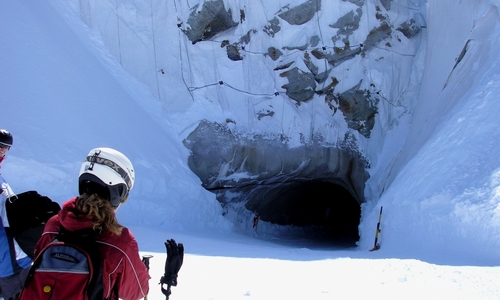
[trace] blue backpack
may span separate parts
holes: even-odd
[[[69,299],[80,300],[103,300],[103,292],[102,263],[99,252],[98,245],[95,240],[97,233],[91,230],[84,230],[73,232],[68,232],[62,228],[56,238],[43,248],[37,256],[31,268],[23,290],[20,296],[20,300],[65,300]]]

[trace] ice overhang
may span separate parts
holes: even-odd
[[[233,222],[237,223],[257,213],[262,221],[280,225],[307,228],[317,228],[325,236],[342,242],[346,241],[353,242],[359,238],[357,229],[360,218],[360,204],[365,201],[363,194],[365,183],[369,176],[367,170],[367,162],[352,149],[347,148],[326,146],[315,143],[292,148],[281,137],[257,136],[249,137],[235,134],[224,124],[202,121],[199,125],[184,141],[185,146],[192,151],[188,163],[192,171],[201,179],[203,187],[217,195],[217,199],[229,214]]]

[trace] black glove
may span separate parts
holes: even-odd
[[[182,242],[178,244],[172,239],[165,241],[165,244],[167,253],[167,257],[165,267],[165,273],[161,280],[160,284],[166,284],[170,286],[177,286],[177,275],[183,263],[184,249]]]

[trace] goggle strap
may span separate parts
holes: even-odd
[[[0,148],[5,148],[9,150],[10,150],[11,146],[11,145],[1,142],[0,143]]]
[[[127,172],[117,164],[114,162],[110,160],[105,158],[99,157],[97,151],[95,155],[89,156],[86,157],[86,161],[90,162],[91,164],[98,163],[96,164],[104,165],[112,169],[122,177],[122,178],[125,182],[128,188],[128,190],[130,190],[132,185],[132,182]]]

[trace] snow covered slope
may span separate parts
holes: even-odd
[[[61,202],[77,193],[77,177],[81,163],[91,148],[100,146],[113,147],[122,151],[133,161],[138,176],[129,205],[119,212],[135,221],[157,225],[164,222],[198,224],[198,220],[216,219],[220,209],[212,200],[212,195],[199,187],[199,181],[185,165],[187,151],[179,144],[168,120],[160,115],[161,108],[146,88],[122,69],[104,47],[98,48],[99,39],[84,27],[74,15],[64,16],[48,3],[34,3],[10,1],[2,3],[1,16],[1,42],[0,51],[2,55],[0,76],[2,108],[4,112],[1,125],[14,134],[14,145],[2,169],[4,177],[19,191],[35,189]],[[170,210],[158,210],[163,206],[176,207]]]

